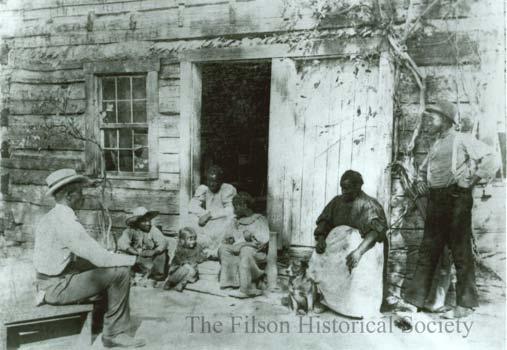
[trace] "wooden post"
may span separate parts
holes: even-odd
[[[380,118],[382,126],[380,138],[385,144],[385,152],[381,152],[384,156],[382,163],[385,167],[382,175],[380,176],[377,188],[377,198],[384,208],[387,216],[388,222],[390,222],[390,214],[391,210],[390,206],[391,188],[391,172],[388,166],[393,160],[393,137],[394,115],[394,67],[390,53],[387,51],[383,51],[380,56],[379,62],[378,97],[378,118]]]
[[[200,184],[200,134],[201,112],[201,95],[202,87],[200,67],[193,63],[189,62],[181,62],[180,67],[180,80],[181,84],[180,93],[180,184],[180,215],[186,215],[188,211],[188,204],[195,188]]]
[[[270,235],[269,244],[267,258],[267,265],[266,270],[268,286],[268,290],[274,290],[277,286],[277,250],[278,246],[277,241],[277,232],[270,231]]]

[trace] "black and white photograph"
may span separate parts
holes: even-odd
[[[359,350],[470,350],[474,349],[503,350],[507,347],[506,290],[506,125],[507,105],[506,0],[0,0],[0,350],[145,349],[149,350],[330,349]]]

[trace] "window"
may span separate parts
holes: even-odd
[[[111,173],[147,173],[149,169],[149,156],[148,133],[149,127],[147,121],[146,75],[123,75],[121,76],[105,76],[100,78],[101,103],[103,112],[100,124],[102,143],[105,154],[105,170]]]
[[[87,111],[85,133],[86,137],[94,141],[85,143],[86,173],[90,176],[97,176],[105,171],[114,178],[123,178],[139,180],[150,180],[158,177],[158,142],[156,125],[159,109],[158,73],[160,69],[160,58],[141,58],[136,60],[98,61],[84,63],[85,81],[87,100]],[[103,154],[97,145],[101,145]]]

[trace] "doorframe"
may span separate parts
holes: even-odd
[[[296,60],[301,60],[331,58],[343,58],[355,53],[379,53],[380,39],[376,38],[372,38],[360,43],[351,40],[344,44],[343,40],[331,39],[320,44],[316,50],[310,53],[303,54],[284,44],[265,45],[243,48],[220,48],[189,50],[180,53],[178,60],[180,64],[180,121],[179,125],[180,139],[180,216],[188,214],[188,206],[194,190],[200,184],[201,138],[202,74],[202,64],[218,62],[240,62],[272,60],[276,58],[292,58]],[[379,117],[384,116],[383,136],[391,140],[385,160],[386,170],[377,193],[379,201],[386,207],[386,214],[390,217],[391,178],[387,166],[393,159],[392,151],[394,139],[393,134],[394,117],[393,110],[394,69],[388,51],[381,51],[379,62],[379,86],[386,87],[379,95]],[[268,181],[269,183],[270,170],[268,166]],[[269,202],[269,192],[267,196]]]

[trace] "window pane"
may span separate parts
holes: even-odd
[[[119,151],[120,161],[120,171],[129,172],[133,172],[133,164],[132,151],[121,150]]]
[[[148,142],[148,129],[134,129],[134,148],[136,148],[142,146],[147,146]]]
[[[105,100],[115,100],[115,78],[103,78],[102,81],[102,99]]]
[[[119,132],[119,147],[122,148],[132,148],[132,129],[120,129]]]
[[[148,167],[149,166],[148,161],[148,156],[149,152],[147,147],[143,147],[136,150],[134,153],[135,168],[134,171],[139,172],[146,172],[149,170]]]
[[[131,123],[131,108],[130,101],[119,101],[118,104],[118,123]]]
[[[144,123],[147,121],[146,112],[146,102],[144,101],[134,101],[133,104],[133,121],[136,123]]]
[[[129,99],[131,98],[130,91],[130,78],[127,77],[117,78],[117,85],[118,83],[117,90],[117,99],[121,100],[122,99]]]
[[[142,99],[146,98],[146,81],[145,77],[133,77],[132,80],[132,90],[133,98],[136,99]]]
[[[112,129],[108,130],[104,130],[104,147],[109,148],[117,148],[117,129]]]
[[[116,123],[116,106],[115,102],[103,102],[103,105],[102,110],[106,112],[106,116],[103,120],[104,123]]]
[[[118,164],[117,151],[115,150],[106,150],[105,153],[105,165],[106,171],[118,171]]]

